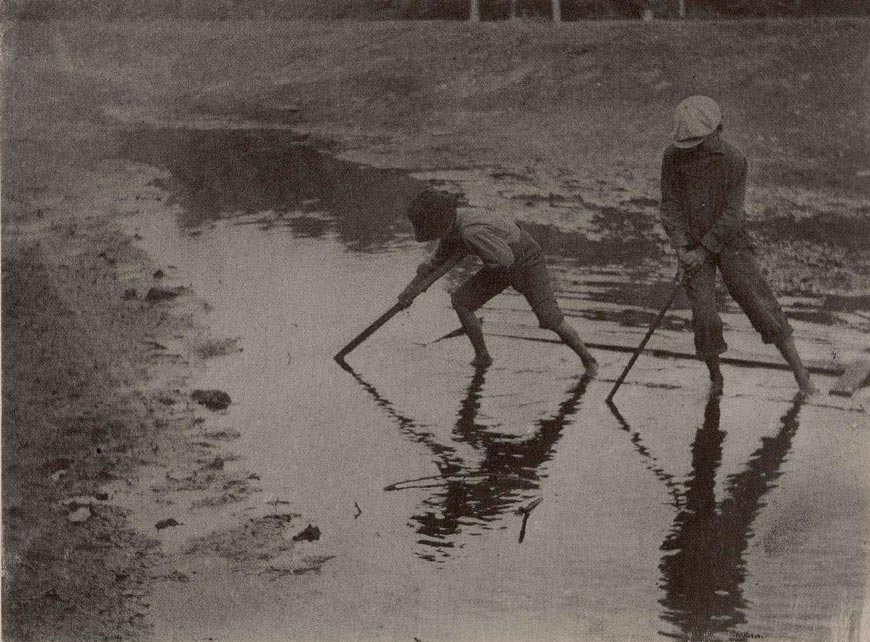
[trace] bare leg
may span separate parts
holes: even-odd
[[[553,329],[563,342],[571,348],[580,358],[586,370],[586,374],[591,377],[597,376],[598,368],[598,364],[596,360],[582,341],[575,329],[571,326],[563,319],[559,325]]]
[[[788,336],[775,344],[781,354],[791,367],[801,392],[805,395],[809,395],[818,394],[818,390],[811,380],[808,372],[804,366],[797,352],[792,336]]]
[[[704,359],[710,373],[711,386],[710,391],[711,395],[722,395],[724,388],[724,378],[720,369],[720,361],[718,356],[715,356]]]
[[[475,352],[475,357],[471,364],[477,367],[489,366],[492,362],[492,359],[489,353],[484,340],[482,330],[482,325],[475,315],[466,307],[459,305],[454,305],[455,310],[466,333],[470,340]]]

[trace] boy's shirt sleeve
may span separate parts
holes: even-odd
[[[686,235],[686,217],[679,197],[673,168],[670,160],[670,156],[666,153],[662,160],[661,175],[661,191],[660,214],[661,221],[673,247],[678,248],[688,246],[688,241]]]
[[[511,268],[516,260],[514,254],[506,240],[492,230],[482,225],[474,225],[463,230],[462,239],[474,255],[479,257],[487,268]]]
[[[718,254],[723,246],[741,227],[743,223],[747,173],[748,164],[745,158],[739,157],[736,161],[729,176],[724,199],[724,207],[719,217],[700,241],[701,245],[714,254]]]
[[[434,252],[417,267],[417,277],[424,278],[433,272],[440,266],[448,261],[449,259],[458,255],[464,255],[468,253],[466,249],[458,238],[452,236],[440,240]]]

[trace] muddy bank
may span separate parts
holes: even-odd
[[[110,355],[91,333],[94,310],[71,309],[62,299],[45,263],[43,246],[27,243],[12,248],[6,242],[3,265],[3,352],[4,356],[3,411],[4,638],[11,639],[35,639],[130,638],[142,633],[147,606],[142,599],[156,553],[151,541],[129,528],[125,514],[101,488],[109,481],[130,473],[144,453],[148,433],[155,430],[142,399],[115,393],[122,383],[110,373]],[[89,269],[75,268],[102,282],[108,276],[93,257]],[[80,293],[84,279],[67,283]]]
[[[11,539],[12,592],[7,623],[12,638],[33,639],[64,629],[96,604],[95,636],[154,636],[206,634],[272,634],[313,607],[305,587],[312,586],[350,609],[341,629],[374,637],[382,619],[397,633],[413,630],[409,617],[394,614],[392,589],[378,594],[379,615],[355,630],[366,608],[363,582],[419,590],[420,567],[395,579],[396,555],[409,545],[416,564],[452,564],[484,539],[479,560],[457,572],[473,597],[475,578],[516,543],[523,520],[516,511],[549,492],[550,469],[567,466],[555,453],[595,452],[577,442],[585,432],[564,433],[579,422],[602,432],[594,437],[606,442],[614,420],[595,412],[607,383],[586,389],[562,354],[498,343],[506,367],[465,383],[463,343],[448,344],[423,355],[414,340],[443,333],[447,317],[442,292],[415,305],[411,323],[396,323],[356,357],[378,382],[358,378],[362,392],[328,358],[338,337],[350,336],[361,318],[373,317],[422,256],[399,217],[405,193],[424,179],[332,159],[307,146],[271,145],[260,131],[211,132],[114,132],[99,141],[113,152],[86,174],[70,169],[61,188],[20,189],[7,220],[5,295],[15,369],[4,395],[7,478],[15,480],[5,504],[26,524],[27,510],[57,509],[29,522],[38,533]],[[554,214],[548,201],[528,226],[542,240],[581,304],[652,306],[663,290],[654,273],[645,285],[624,281],[630,256],[661,267],[660,243],[642,212],[652,204],[634,199],[624,211],[587,207],[588,236],[564,230],[565,222],[536,223]],[[559,590],[592,599],[574,579],[594,571],[610,596],[618,594],[622,578],[600,575],[608,555],[588,554],[563,578]],[[495,208],[474,172],[436,175],[435,183],[464,190],[469,203]],[[190,393],[226,384],[234,403],[224,415],[201,407]],[[590,320],[642,328],[644,312],[605,309],[586,314]],[[661,394],[683,389],[682,371],[663,383],[655,365],[636,389]],[[602,622],[623,635],[638,635],[636,626],[598,599],[592,600]],[[668,620],[685,629],[684,614],[697,615],[673,590],[667,596]],[[512,604],[524,594],[525,582],[505,584],[498,574],[485,578],[487,592],[500,585]],[[599,625],[586,615],[554,624],[554,633],[570,629],[593,635]],[[26,469],[28,444],[17,441],[28,426],[46,442]],[[336,626],[331,609],[318,611],[310,624],[320,637]],[[622,495],[596,505],[602,534],[609,529],[610,502],[637,501]],[[842,594],[854,601],[856,578],[848,572],[846,589],[830,580],[829,601]],[[37,598],[59,606],[40,620],[25,614]],[[632,606],[643,609],[643,627],[653,627],[657,615],[644,594]],[[790,632],[827,622],[833,608],[826,603],[808,624],[789,625]],[[524,565],[554,565],[540,547],[524,553]],[[789,385],[787,376],[770,387],[772,416]],[[450,634],[461,640],[479,615],[468,611]],[[426,396],[408,385],[402,374],[413,371],[425,379]],[[569,558],[575,542],[558,538],[553,523],[548,538],[564,547],[558,557]],[[830,296],[830,307],[862,309],[863,301]],[[686,335],[686,320],[674,316],[662,331]],[[443,595],[452,575],[425,588],[433,599]],[[324,473],[338,464],[357,474],[324,479]],[[651,467],[671,491],[673,479],[654,461]],[[623,357],[602,358],[604,373],[618,368]],[[835,542],[849,559],[861,559],[848,542]],[[15,584],[22,567],[34,571],[31,583]],[[780,631],[774,617],[762,613],[759,625]],[[441,411],[419,404],[437,391]],[[548,376],[556,367],[561,389],[556,397]],[[157,289],[178,294],[164,301],[146,294]],[[233,598],[239,581],[250,591],[244,601]],[[739,600],[727,606],[735,624],[742,608]],[[210,334],[201,324],[215,301]],[[641,567],[634,558],[620,573],[635,573]],[[533,519],[524,538],[542,532]],[[478,414],[481,404],[495,404],[496,412]],[[840,345],[825,335],[819,350]],[[33,330],[23,324],[32,318],[46,320]],[[657,543],[647,542],[642,555],[655,554]],[[593,416],[579,415],[581,396]],[[512,311],[498,302],[487,314]],[[726,566],[742,565],[742,556],[730,556]],[[644,501],[658,507],[662,498],[656,493]],[[372,575],[354,572],[356,565],[370,566]],[[429,608],[411,600],[409,613]],[[175,617],[151,621],[151,611]],[[817,524],[816,538],[831,537]],[[24,527],[10,520],[8,533]],[[15,414],[24,402],[31,414]],[[430,621],[429,634],[444,630]],[[204,360],[228,358],[212,367]],[[607,550],[604,540],[590,550]]]
[[[182,325],[169,322],[164,311],[143,309],[122,299],[122,291],[115,279],[116,262],[139,259],[123,238],[92,222],[42,223],[42,211],[29,217],[34,225],[26,231],[4,220],[3,273],[3,383],[4,637],[11,639],[130,638],[142,634],[148,605],[143,599],[157,551],[152,540],[128,527],[126,511],[119,508],[103,487],[112,480],[129,479],[136,467],[159,453],[164,414],[158,401],[135,390],[149,356],[144,338],[161,336],[163,323],[178,332]]]
[[[194,501],[207,505],[229,502],[255,491],[255,480],[246,471],[223,471],[223,460],[233,458],[231,445],[237,434],[212,430],[207,419],[212,413],[196,404],[184,382],[205,360],[239,349],[224,338],[211,338],[195,320],[202,307],[188,291],[174,304],[148,299],[146,292],[168,280],[162,273],[172,268],[151,263],[112,222],[112,212],[95,207],[93,190],[57,205],[27,208],[4,202],[3,269],[3,503],[4,555],[3,636],[8,640],[80,639],[136,639],[148,635],[149,591],[155,582],[179,580],[171,565],[167,569],[158,538],[163,529],[185,519],[173,506],[178,488],[186,488]],[[132,507],[121,500],[135,487],[143,488],[161,504],[146,526],[131,526]],[[140,470],[154,464],[167,472],[144,486]]]

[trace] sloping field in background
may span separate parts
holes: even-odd
[[[756,179],[870,192],[866,154],[870,144],[870,63],[870,22],[858,19],[674,23],[582,22],[555,27],[549,23],[347,22],[170,22],[25,24],[10,30],[5,42],[11,61],[40,39],[53,39],[59,60],[70,83],[83,77],[115,95],[119,115],[164,117],[169,113],[230,115],[370,138],[400,140],[402,156],[393,155],[384,162],[427,159],[540,161],[569,167],[593,165],[603,172],[615,161],[630,169],[656,173],[659,151],[666,144],[673,104],[689,93],[708,93],[720,99],[731,136],[755,161]],[[48,67],[28,82],[59,83],[58,92],[66,91],[63,78],[46,76]]]
[[[852,292],[870,289],[869,225],[870,209],[870,22],[859,18],[768,21],[653,22],[512,23],[261,21],[237,22],[117,22],[91,21],[11,24],[6,34],[7,71],[4,81],[4,153],[14,154],[64,120],[93,125],[102,133],[132,124],[288,128],[325,138],[346,155],[375,165],[417,169],[482,167],[521,177],[527,186],[509,197],[513,203],[531,202],[511,216],[576,229],[591,206],[610,213],[623,202],[639,203],[647,237],[659,231],[655,217],[661,149],[667,144],[673,106],[688,93],[713,94],[723,106],[727,136],[748,154],[751,172],[748,216],[764,246],[761,263],[781,280],[774,284],[780,292]],[[78,164],[82,154],[108,153],[69,139],[66,126],[51,134],[53,155],[34,168],[45,175],[47,163]],[[456,184],[476,207],[505,190],[495,174],[476,185]],[[5,198],[15,197],[29,156],[20,154],[3,175]],[[488,206],[503,210],[509,202],[498,198]]]
[[[24,172],[47,173],[47,162],[67,165],[83,155],[100,155],[100,133],[129,125],[289,128],[323,138],[345,155],[367,163],[396,168],[492,168],[504,177],[518,176],[528,189],[511,188],[510,202],[534,204],[510,215],[575,229],[590,207],[618,208],[621,202],[643,203],[649,229],[655,230],[660,152],[668,140],[673,106],[685,95],[705,92],[723,104],[727,136],[748,154],[751,174],[748,215],[765,246],[761,263],[781,280],[774,285],[781,291],[852,292],[870,289],[870,160],[870,21],[855,18],[767,21],[653,22],[514,23],[260,21],[234,22],[165,21],[16,23],[7,27],[3,152],[14,155],[61,121],[98,125],[88,145],[68,141],[68,127],[51,134],[53,155],[28,170],[26,153],[4,171],[4,198],[14,198]],[[496,196],[503,187],[487,183],[457,186],[476,204]],[[509,201],[499,198],[492,206],[503,210]]]

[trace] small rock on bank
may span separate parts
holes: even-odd
[[[293,541],[316,541],[320,539],[321,533],[320,529],[316,526],[309,524],[305,529],[293,537]]]
[[[206,407],[212,410],[222,410],[227,408],[231,402],[230,396],[225,392],[218,390],[194,390],[191,395],[193,400]]]
[[[185,292],[185,288],[180,286],[178,287],[164,287],[156,286],[149,289],[146,295],[146,300],[151,302],[171,300],[179,296]]]

